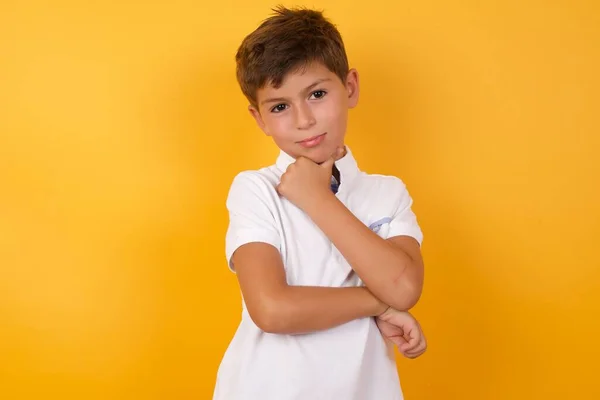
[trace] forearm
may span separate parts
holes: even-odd
[[[259,326],[264,330],[271,333],[288,334],[300,334],[329,329],[356,319],[381,315],[388,306],[375,297],[367,288],[361,287],[318,287],[296,286],[286,286],[274,294],[268,301],[262,302],[266,308],[262,314],[265,318]]]
[[[334,195],[325,197],[319,204],[319,208],[307,211],[313,220],[328,237],[349,263],[353,269],[371,291],[384,302],[399,310],[407,310],[414,305],[418,283],[420,279],[418,268],[414,268],[413,259],[406,253],[372,231],[351,213]]]

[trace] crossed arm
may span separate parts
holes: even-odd
[[[262,330],[269,333],[290,334],[299,334],[328,329],[355,319],[380,315],[389,307],[373,295],[367,288],[361,287],[343,288],[331,287],[292,286],[287,284],[284,270],[280,255],[276,248],[267,243],[250,243],[240,247],[234,254],[233,262],[248,311],[255,324]]]
[[[410,236],[397,236],[386,240],[374,233],[359,220],[334,196],[325,196],[313,210],[307,210],[312,219],[340,251],[367,287],[345,288],[291,286],[287,284],[284,269],[279,252],[271,245],[264,243],[249,243],[240,247],[233,255],[232,259],[249,314],[257,325],[265,332],[295,334],[327,329],[360,318],[380,315],[389,307],[403,311],[410,309],[417,303],[421,293],[423,282],[423,263],[418,242]]]

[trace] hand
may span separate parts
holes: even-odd
[[[424,353],[427,347],[426,339],[418,322],[410,313],[398,311],[389,307],[385,312],[376,318],[377,326],[384,337],[396,344],[399,350],[405,357],[413,359]]]
[[[333,194],[330,187],[333,163],[343,152],[344,148],[338,148],[329,158],[320,165],[305,157],[298,157],[295,162],[289,165],[286,171],[281,177],[280,183],[276,188],[279,194],[286,198],[295,205],[306,212],[321,201],[325,197]]]

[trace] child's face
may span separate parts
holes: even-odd
[[[356,106],[358,99],[358,73],[354,70],[350,71],[345,82],[341,82],[338,76],[319,63],[315,63],[307,68],[288,75],[278,89],[269,85],[257,91],[257,108],[250,106],[250,111],[260,127],[267,135],[272,137],[279,148],[295,158],[304,156],[318,163],[322,162],[334,153],[337,147],[343,146],[347,124],[348,110]]]

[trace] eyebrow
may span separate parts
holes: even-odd
[[[332,79],[328,78],[321,78],[323,79],[319,79],[310,85],[303,89],[304,93],[308,92],[316,86],[326,81],[330,81]],[[263,105],[268,103],[283,102],[287,102],[285,101],[289,100],[283,97],[278,97],[276,98],[269,98],[264,100],[259,104]]]

